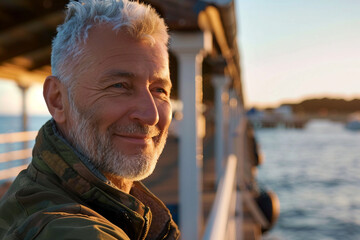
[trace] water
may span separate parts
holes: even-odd
[[[286,129],[261,129],[256,131],[256,135],[266,159],[264,164],[259,168],[258,179],[261,184],[276,192],[280,201],[281,211],[278,223],[264,239],[298,240],[311,239],[329,240],[336,239],[348,240],[360,239],[360,147],[360,132],[352,132],[345,129],[344,124],[321,120],[310,122],[304,130]]]
[[[14,116],[0,115],[0,134],[2,133],[6,133],[17,132],[22,131],[22,117],[20,116]],[[35,131],[39,130],[42,125],[48,120],[52,117],[50,116],[29,116],[28,121],[28,131]]]

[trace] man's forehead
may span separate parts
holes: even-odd
[[[170,77],[169,66],[167,66],[169,65],[165,66],[158,71],[156,71],[153,73],[153,77],[159,79],[161,79],[165,81],[171,82]]]

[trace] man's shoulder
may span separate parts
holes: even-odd
[[[13,182],[6,193],[3,196],[0,201],[0,211],[5,207],[9,208],[13,208],[18,207],[25,211],[29,215],[33,214],[32,213],[50,206],[55,205],[66,203],[75,202],[61,187],[51,183],[51,179],[44,180],[44,184],[38,181],[34,181],[28,174],[27,170],[23,170],[17,177]]]
[[[47,216],[45,213],[55,211],[57,207],[59,213],[64,206],[73,206],[80,205],[58,187],[50,188],[48,185],[52,183],[43,184],[33,180],[28,174],[27,170],[23,170],[17,177],[7,191],[0,200],[0,239],[6,236],[13,236],[8,239],[16,239],[15,235],[19,234],[20,229],[23,233],[27,229],[38,228],[39,221],[36,220]],[[44,218],[44,219],[46,223],[46,218]],[[49,217],[47,220],[51,220]]]
[[[123,231],[96,212],[76,201],[60,188],[51,188],[33,181],[26,174],[26,170],[17,177],[7,192],[0,201],[0,239],[66,239],[70,238],[75,239],[98,239],[99,235],[107,239],[129,239]]]
[[[35,239],[39,240],[44,239],[125,239],[129,239],[123,230],[111,223],[100,215],[85,206],[78,204],[63,204],[50,207],[31,215],[23,222],[15,228],[10,229],[6,234],[9,239]]]

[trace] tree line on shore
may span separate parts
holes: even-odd
[[[298,103],[284,103],[280,106],[290,106],[294,114],[317,115],[347,115],[356,112],[360,112],[360,99],[347,100],[343,99],[325,98],[316,98],[312,99],[307,99],[302,101]],[[271,110],[270,108],[265,110]]]

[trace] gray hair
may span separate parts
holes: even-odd
[[[82,46],[86,41],[89,29],[95,25],[105,23],[109,23],[113,26],[113,30],[117,32],[121,29],[125,29],[130,35],[140,40],[147,40],[151,45],[158,41],[167,47],[169,37],[166,26],[163,19],[159,17],[155,10],[147,5],[127,0],[81,0],[77,1],[71,0],[67,6],[65,22],[57,28],[57,36],[53,39],[51,60],[52,74],[58,78],[69,87],[70,92],[77,75],[88,68],[91,62],[87,61],[87,65],[81,63],[84,59],[86,55]]]

